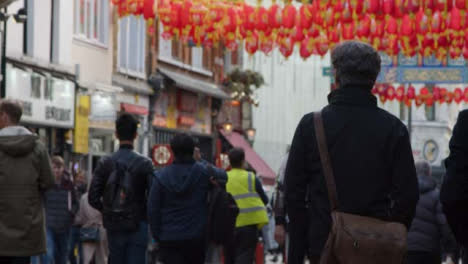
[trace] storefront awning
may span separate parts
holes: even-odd
[[[131,114],[142,115],[148,115],[149,111],[150,110],[146,107],[138,105],[131,104],[125,103],[121,103],[121,109],[126,112]]]
[[[166,69],[160,67],[158,70],[161,74],[175,82],[177,86],[181,88],[192,92],[205,94],[216,98],[223,99],[230,99],[229,95],[220,89],[220,87],[212,83],[196,79],[183,74]]]
[[[257,176],[261,177],[265,184],[269,185],[273,185],[275,181],[276,176],[274,172],[262,158],[255,152],[250,145],[242,135],[234,131],[229,134],[225,133],[222,129],[220,132],[224,137],[232,146],[244,149],[245,153],[245,157],[248,164],[257,172]]]
[[[112,84],[118,86],[120,86],[125,90],[145,95],[152,95],[154,92],[150,85],[145,81],[141,80],[134,79],[128,78],[127,77],[120,74],[113,74],[112,79]]]

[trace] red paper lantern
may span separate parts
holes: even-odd
[[[312,12],[312,5],[310,4],[303,4],[300,9],[299,11],[300,21],[300,27],[304,30],[306,30],[310,28],[312,24],[313,19]]]
[[[346,24],[342,24],[342,36],[344,40],[350,40],[354,38],[355,36],[355,31],[354,22]]]
[[[439,33],[443,32],[444,29],[445,31],[445,24],[441,14],[440,11],[436,11],[433,15],[432,17],[431,26],[431,32],[434,33]]]
[[[144,0],[143,14],[144,18],[148,20],[149,19],[153,19],[155,17],[154,8],[153,10],[154,6],[155,0]]]
[[[432,96],[435,101],[438,101],[439,100],[441,96],[440,92],[440,88],[438,87],[434,87],[433,90],[433,94]]]
[[[387,99],[390,101],[393,101],[394,100],[396,96],[396,92],[394,87],[390,85],[387,89],[386,91],[387,95]]]
[[[282,24],[283,28],[287,29],[291,29],[295,26],[296,18],[296,8],[292,5],[288,4],[288,5],[284,7],[282,14]]]
[[[245,31],[246,34],[248,34],[255,29],[255,26],[257,22],[256,19],[256,15],[255,8],[249,5],[245,4],[243,6],[241,18],[242,18],[243,27]]]
[[[403,99],[405,94],[405,87],[403,86],[399,86],[396,91],[396,95],[395,97],[400,103]]]
[[[425,99],[425,103],[428,107],[432,107],[434,104],[434,98],[431,96],[430,96]]]
[[[352,10],[350,2],[352,0],[344,0],[344,10],[342,11],[341,18],[341,22],[344,23],[348,23],[352,22],[353,18]]]
[[[457,8],[461,10],[465,10],[468,9],[468,2],[465,0],[455,0],[455,4]]]
[[[454,91],[453,96],[453,100],[458,104],[464,99],[463,97],[463,93],[461,89],[462,88],[456,88]]]
[[[447,104],[451,104],[454,98],[454,94],[451,92],[447,92],[447,94],[445,100]]]
[[[268,11],[265,7],[259,7],[256,12],[256,21],[257,19],[256,28],[257,30],[262,32],[266,32],[268,33],[269,26]],[[268,35],[270,34],[265,34]]]
[[[429,95],[429,91],[427,87],[423,87],[422,89],[421,87],[420,94],[423,98],[424,98],[428,96]]]
[[[364,10],[364,0],[355,0],[351,0],[350,3],[351,8],[354,16],[359,17],[363,14]],[[365,0],[365,1],[369,1],[367,0]]]
[[[441,88],[439,89],[440,93],[439,99],[438,99],[440,104],[442,104],[447,101],[447,95],[448,93],[446,88]]]
[[[408,89],[407,94],[407,98],[411,100],[415,99],[416,96],[415,89],[413,86],[410,86]]]
[[[461,21],[462,19],[460,10],[456,7],[455,7],[450,11],[449,20],[449,28],[454,31],[459,31],[461,28]]]
[[[395,3],[394,0],[382,0],[383,10],[386,15],[393,15]]]
[[[420,107],[424,102],[424,98],[423,100],[422,96],[416,96],[415,99],[415,103],[416,107]]]
[[[393,16],[398,19],[401,19],[404,15],[405,13],[403,1],[405,0],[393,0],[395,1],[394,5],[394,9]]]
[[[282,11],[279,5],[275,4],[273,4],[268,10],[268,19],[270,27],[274,29],[278,29],[281,25],[282,19]]]
[[[365,7],[370,14],[376,14],[381,11],[381,0],[367,0],[369,1],[364,1],[364,3]]]
[[[370,17],[366,15],[359,23],[358,21],[357,30],[357,36],[361,39],[366,39],[369,37],[370,31],[371,21]]]
[[[263,53],[267,55],[270,54],[274,47],[274,44],[272,40],[267,38],[265,39],[260,41],[260,49]]]
[[[416,15],[416,32],[421,35],[425,35],[428,33],[429,29],[429,21],[428,17],[425,13],[422,7],[421,7]]]
[[[248,54],[252,55],[257,51],[259,46],[258,43],[258,36],[256,32],[253,32],[252,34],[245,39],[245,50],[246,50]]]
[[[463,94],[464,95],[463,98],[466,103],[468,103],[468,87],[465,87]]]
[[[304,59],[306,59],[312,55],[314,51],[314,42],[312,38],[308,37],[307,37],[301,42],[300,51],[300,56]]]
[[[414,24],[413,20],[410,16],[410,15],[407,14],[403,16],[400,28],[400,34],[402,34],[404,36],[410,36],[413,34],[414,30]]]
[[[292,30],[291,35],[293,39],[296,43],[298,42],[302,42],[302,39],[303,41],[305,37],[304,33],[304,30],[301,28],[300,23],[300,18],[298,17],[296,17],[296,25]]]
[[[419,0],[404,0],[404,4],[403,2],[405,13],[415,13],[419,10],[420,6],[420,4]]]
[[[282,55],[286,58],[290,57],[292,54],[294,50],[294,41],[289,37],[282,39],[279,44],[279,50]]]
[[[197,27],[202,26],[205,20],[205,18],[209,10],[204,6],[201,4],[196,4],[194,5],[193,5],[190,11],[191,18],[191,22],[193,26]]]
[[[321,35],[317,38],[316,47],[316,48],[318,55],[322,56],[322,57],[327,53],[329,49],[329,45],[330,45],[326,36],[325,35]]]
[[[396,35],[398,32],[398,25],[396,19],[394,17],[390,16],[387,20],[386,23],[385,28],[386,26],[386,32],[391,35]]]

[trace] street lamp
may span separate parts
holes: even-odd
[[[231,134],[233,130],[233,126],[232,122],[229,121],[231,120],[227,120],[226,122],[222,124],[223,128],[223,129],[227,135],[230,135]]]
[[[6,46],[7,26],[7,22],[10,16],[13,16],[16,22],[19,23],[25,23],[27,19],[27,13],[25,8],[22,8],[18,10],[16,14],[8,14],[7,12],[7,8],[5,7],[3,11],[4,12],[0,12],[0,21],[3,22],[2,42],[1,59],[1,81],[0,98],[4,98],[6,94]]]
[[[247,138],[249,142],[253,142],[255,139],[256,133],[256,129],[254,128],[249,128],[244,132],[246,132]]]

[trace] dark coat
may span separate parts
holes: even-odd
[[[449,228],[445,216],[442,211],[442,207],[439,198],[439,192],[436,186],[435,180],[426,176],[421,176],[419,180],[420,199],[418,203],[415,216],[408,234],[407,247],[408,251],[422,251],[440,255],[443,249],[445,253],[452,253],[454,246]]]
[[[457,122],[454,128],[452,137],[449,144],[450,154],[445,163],[447,171],[441,190],[441,200],[444,212],[446,214],[447,220],[458,242],[468,248],[468,161],[468,111],[466,110],[459,113]]]
[[[132,145],[121,145],[119,150],[112,155],[101,159],[97,167],[94,172],[88,195],[89,204],[98,211],[103,211],[102,197],[109,177],[114,169],[114,161],[122,162],[128,166],[131,176],[131,185],[135,194],[134,199],[135,206],[138,220],[142,221],[146,221],[147,217],[146,211],[147,199],[151,184],[151,180],[154,170],[152,161],[148,158],[141,155],[134,151]],[[103,218],[107,218],[105,214]]]
[[[22,127],[0,129],[0,175],[0,256],[32,256],[46,253],[46,239],[43,197],[44,192],[54,184],[54,179],[48,154],[46,149],[37,136],[32,134]]]
[[[217,181],[223,184],[227,182],[227,176],[225,172],[221,170],[209,167],[199,162],[192,161],[181,162],[176,161],[171,165],[157,172],[154,179],[149,200],[148,211],[151,229],[153,237],[158,241],[175,241],[196,239],[200,239],[204,238],[206,228],[207,216],[207,195],[211,185],[210,181],[210,177],[215,177]]]
[[[322,113],[330,156],[335,177],[340,211],[402,223],[409,226],[413,218],[419,195],[415,167],[407,129],[399,119],[378,107],[376,99],[369,91],[352,87],[346,87],[333,91],[329,96],[329,105],[323,109]],[[301,263],[307,247],[311,256],[320,256],[331,226],[330,208],[315,135],[313,114],[307,114],[301,120],[295,133],[290,152],[285,175],[287,212],[290,220],[290,263]]]
[[[61,233],[68,232],[73,224],[75,215],[79,207],[78,198],[70,174],[65,172],[60,182],[54,185],[54,187],[48,190],[45,195],[46,226],[56,232]]]

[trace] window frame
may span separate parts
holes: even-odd
[[[142,16],[125,16],[127,17],[120,18],[118,22],[117,47],[117,63],[116,67],[118,72],[134,77],[145,79],[146,77],[146,48],[147,44],[146,27],[146,22]],[[129,38],[131,18],[137,19],[138,23],[138,31],[137,48],[136,53],[137,63],[136,67],[142,71],[131,69],[129,69],[130,65],[129,59],[131,54],[130,50],[130,36]],[[126,21],[125,36],[126,36],[125,43],[126,52],[125,53],[125,61],[126,65],[121,65],[121,48],[122,26],[121,26],[124,21]]]
[[[109,4],[107,0],[74,0],[74,39],[88,43],[103,48],[108,48],[109,42]],[[82,25],[80,19],[82,9],[81,8],[81,2],[84,3],[83,7],[84,9],[83,14],[84,20]],[[84,32],[81,31],[83,27]]]

